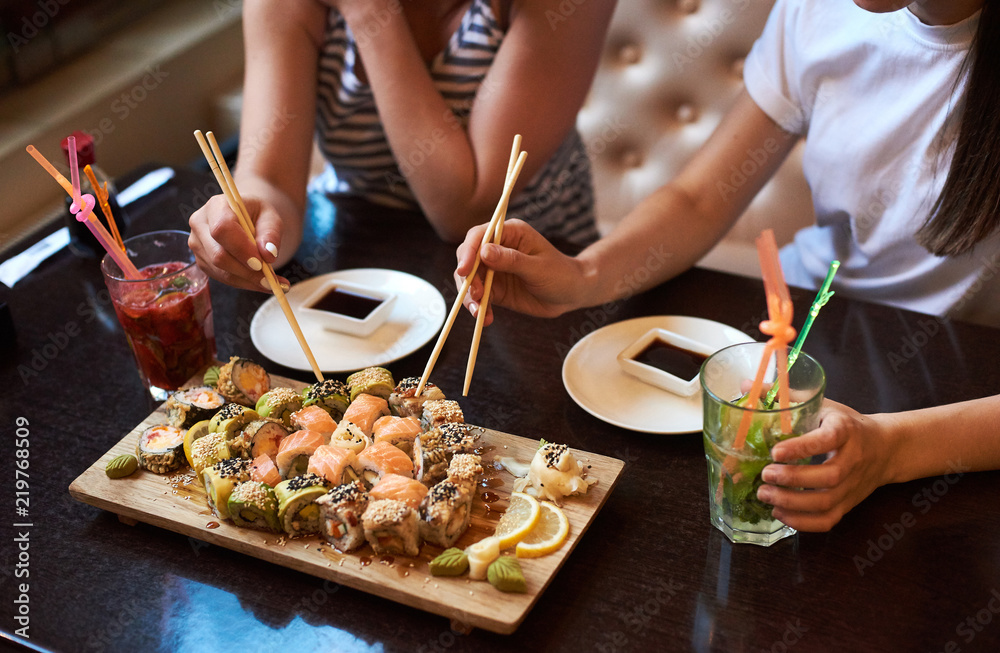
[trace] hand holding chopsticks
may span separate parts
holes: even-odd
[[[207,132],[208,141],[199,129],[194,134],[232,210],[235,214],[248,237],[256,249],[255,229],[213,133]],[[263,273],[274,295],[282,309],[318,381],[325,380],[307,342],[270,264],[263,262]]]
[[[416,390],[416,395],[421,393],[439,356],[478,269],[481,258],[480,249],[492,240],[499,243],[508,202],[527,155],[526,152],[520,151],[521,135],[515,135],[503,190],[501,197],[477,252],[473,266],[459,291],[454,304],[448,316],[426,366]],[[475,362],[483,324],[488,307],[489,295],[493,272],[488,269],[485,282],[483,300],[477,315],[476,330],[472,344],[463,395],[467,395]]]

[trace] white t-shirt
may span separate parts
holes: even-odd
[[[951,159],[961,113],[953,106],[961,101],[954,85],[978,23],[978,14],[952,26],[927,26],[907,9],[877,15],[858,8],[852,0],[778,0],[745,65],[745,84],[752,99],[785,130],[806,137],[803,166],[813,197],[817,224],[801,230],[780,255],[786,278],[791,285],[818,289],[833,258],[842,262],[833,287],[845,296],[893,305],[916,311],[1000,327],[1000,234],[995,233],[968,253],[954,258],[931,255],[914,237],[941,190]]]

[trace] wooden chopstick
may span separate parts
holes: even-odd
[[[500,220],[513,189],[513,184],[508,176],[499,202],[483,237],[480,246],[477,250],[473,266],[459,291],[455,301],[428,361],[415,393],[417,396],[421,393],[436,362],[458,314],[480,264],[482,247],[492,240],[496,227]],[[519,174],[527,154],[521,151],[515,166],[516,173]],[[516,135],[514,141],[514,149],[520,149],[521,135]]]
[[[490,296],[494,273],[494,269],[487,269],[484,281],[483,297],[477,314],[473,338],[470,349],[463,391],[463,396],[467,396],[470,386],[476,362],[485,319],[489,306]],[[512,187],[515,183],[520,170],[515,171],[516,162],[521,153],[519,152],[520,142],[516,137],[509,162],[505,184],[509,179]],[[500,245],[509,200],[509,196],[501,199],[503,206],[495,231],[493,242]]]
[[[207,133],[211,146],[199,129],[194,134],[229,204],[247,235],[256,249],[255,229],[220,149],[212,131]],[[300,345],[318,381],[323,381],[324,377],[312,353],[283,291],[270,264],[262,260],[262,269],[265,277]]]

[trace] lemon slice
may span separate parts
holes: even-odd
[[[540,557],[553,552],[560,548],[567,538],[569,533],[569,520],[560,508],[549,502],[544,501],[540,503],[541,514],[537,524],[516,546],[516,556],[520,558]]]
[[[207,435],[210,431],[210,420],[202,420],[191,426],[186,433],[183,442],[183,448],[186,460],[191,467],[194,468],[192,453],[192,443],[196,440]]]
[[[494,536],[498,537],[500,542],[500,549],[505,549],[514,546],[536,527],[542,514],[539,502],[533,497],[527,494],[519,492],[513,492],[507,510],[500,519],[495,530]]]

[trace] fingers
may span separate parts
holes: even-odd
[[[824,513],[801,512],[790,510],[775,508],[772,513],[776,519],[801,532],[826,532],[832,529],[842,518],[846,512],[839,509]]]
[[[840,447],[847,441],[849,434],[845,428],[837,428],[837,418],[835,417],[827,421],[821,423],[820,427],[815,430],[800,436],[791,438],[775,445],[771,451],[772,457],[775,462],[787,463],[822,454],[826,454],[834,451]]]
[[[266,262],[273,264],[278,257],[282,238],[282,222],[276,211],[266,206],[261,206],[255,225],[256,241],[257,248],[260,255]]]
[[[464,241],[459,246],[456,251],[457,260],[456,277],[465,278],[471,271],[484,234],[488,225],[477,225],[469,230]]]

